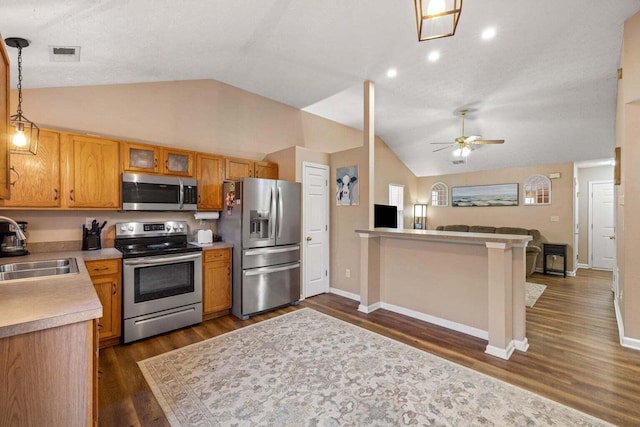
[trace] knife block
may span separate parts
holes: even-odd
[[[101,249],[101,238],[99,233],[95,233],[90,231],[86,231],[82,241],[82,250],[96,250]]]

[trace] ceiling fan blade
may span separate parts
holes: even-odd
[[[433,150],[434,154],[436,152],[438,152],[452,147],[443,147],[435,150]]]
[[[500,144],[504,143],[504,140],[476,140],[472,142],[469,143],[474,144]]]
[[[440,145],[444,144],[451,145],[453,144],[451,142],[433,142],[429,144]]]
[[[479,135],[471,135],[467,137],[466,136],[464,142],[467,143],[474,143],[474,141],[480,140],[481,136]]]

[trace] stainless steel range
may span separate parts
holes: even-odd
[[[187,243],[188,227],[186,221],[166,221],[162,222],[129,222],[116,224],[116,232],[115,247],[123,253],[123,341],[126,343],[201,322],[202,318],[202,248]]]

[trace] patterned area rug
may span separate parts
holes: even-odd
[[[545,398],[377,334],[310,309],[305,308],[139,362],[139,366],[172,426],[303,426],[387,426],[410,425],[464,426],[603,426],[609,424]]]
[[[526,287],[526,298],[525,302],[527,307],[533,307],[538,299],[542,294],[546,288],[546,285],[544,285],[533,283],[527,282],[525,283]]]

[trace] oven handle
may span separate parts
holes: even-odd
[[[248,256],[257,255],[265,255],[277,253],[289,252],[299,250],[301,246],[295,245],[297,246],[293,246],[284,248],[274,248],[276,249],[264,248],[244,251],[244,255]]]
[[[194,260],[201,257],[202,254],[199,251],[196,255],[192,254],[172,257],[168,257],[156,258],[157,257],[149,258],[145,258],[129,260],[124,260],[124,266],[133,265],[139,266],[144,265],[156,265],[164,263],[171,262],[187,260]]]
[[[266,274],[295,269],[300,267],[300,263],[295,263],[297,264],[292,264],[280,267],[265,267],[248,270],[247,269],[244,273],[245,276],[250,276]]]

